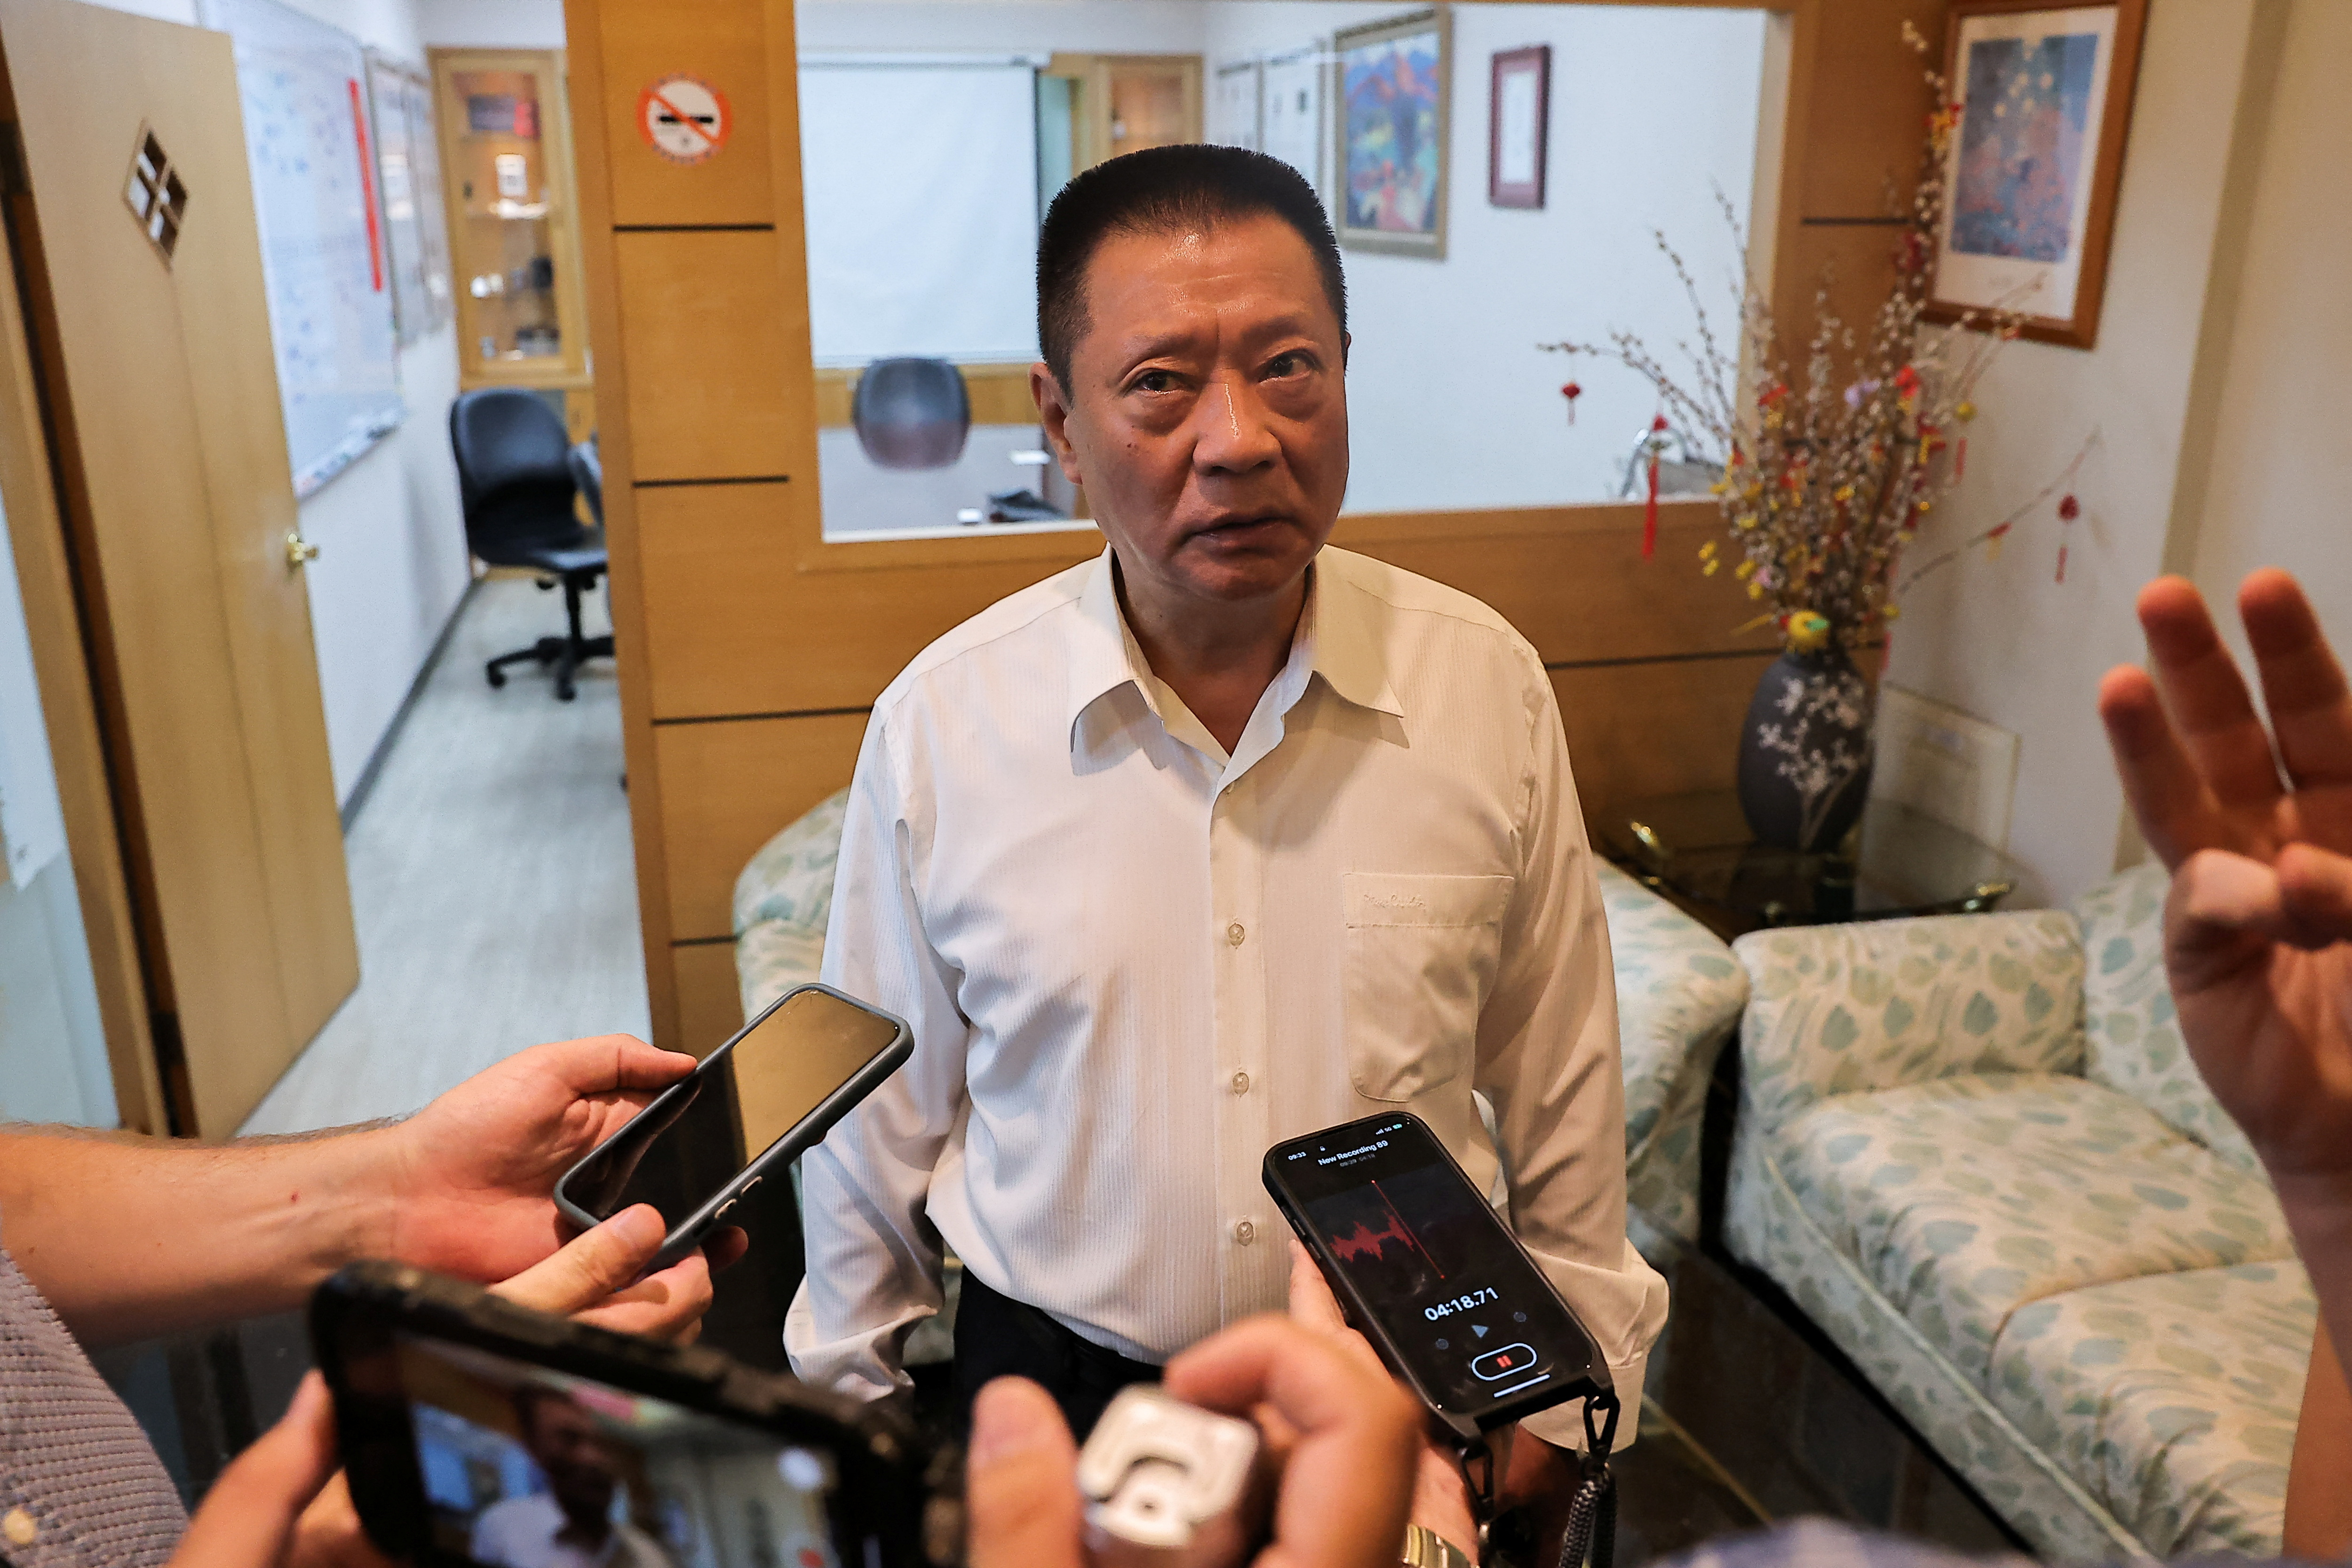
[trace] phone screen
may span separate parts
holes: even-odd
[[[792,992],[704,1062],[692,1076],[589,1156],[565,1179],[564,1195],[600,1220],[638,1203],[651,1203],[673,1229],[892,1046],[899,1036],[898,1021],[822,990],[808,988]]]
[[[1277,1146],[1268,1156],[1267,1173],[1289,1196],[1294,1226],[1302,1211],[1309,1246],[1325,1266],[1344,1275],[1428,1396],[1446,1414],[1475,1418],[1494,1406],[1580,1384],[1591,1373],[1592,1347],[1587,1335],[1496,1215],[1419,1119],[1400,1113],[1359,1121]]]
[[[831,1456],[769,1433],[656,1398],[446,1341],[403,1332],[394,1335],[394,1356],[434,1545],[448,1557],[499,1568],[601,1562],[610,1568],[842,1568],[831,1507],[838,1478]]]

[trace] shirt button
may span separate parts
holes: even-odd
[[[30,1546],[38,1535],[38,1523],[26,1510],[21,1507],[9,1509],[4,1516],[0,1516],[0,1532],[4,1532],[10,1542],[19,1547]]]
[[[1246,1094],[1250,1090],[1252,1081],[1249,1075],[1244,1071],[1234,1071],[1230,1080],[1233,1092],[1237,1095]]]
[[[1225,931],[1225,937],[1230,946],[1238,947],[1244,943],[1246,934],[1245,929],[1242,923],[1236,921],[1229,924]]]
[[[1244,1246],[1250,1245],[1254,1240],[1255,1232],[1254,1223],[1246,1218],[1237,1222],[1233,1228],[1233,1235],[1237,1243]]]

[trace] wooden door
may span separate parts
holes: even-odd
[[[175,1131],[214,1138],[233,1131],[357,983],[357,952],[304,584],[291,551],[299,523],[283,429],[233,57],[226,36],[62,0],[0,0],[7,116],[23,148],[26,178],[6,206],[21,264],[82,609],[100,691],[111,785],[124,831],[155,1038]]]

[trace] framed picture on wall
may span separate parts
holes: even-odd
[[[1327,117],[1324,111],[1324,60],[1329,52],[1328,41],[1318,39],[1300,47],[1269,54],[1264,58],[1261,90],[1262,151],[1292,164],[1320,194],[1325,188],[1323,143]]]
[[[1489,112],[1489,201],[1497,207],[1540,209],[1545,204],[1550,47],[1542,45],[1495,53],[1492,58]]]
[[[1946,208],[1927,316],[1949,322],[1970,311],[2016,311],[2027,337],[2088,349],[2095,341],[2147,0],[2053,5],[2035,0],[1952,0],[1944,70],[1957,118],[1945,154]]]
[[[1210,100],[1207,139],[1213,142],[1260,151],[1264,150],[1263,107],[1264,68],[1261,60],[1254,57],[1247,59],[1230,61],[1215,67]]]
[[[1450,107],[1450,18],[1443,7],[1334,32],[1335,216],[1342,247],[1442,259],[1444,252]]]

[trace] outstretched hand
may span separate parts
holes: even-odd
[[[2286,573],[2265,569],[2246,579],[2238,599],[2272,723],[2268,732],[2195,587],[2177,576],[2152,583],[2138,600],[2154,673],[2122,666],[2104,678],[2098,702],[2131,805],[2149,844],[2174,875],[2164,920],[2167,969],[2184,1037],[2210,1088],[2247,1134],[2289,1201],[2305,1184],[2338,1191],[2352,1182],[2352,695],[2299,585]]]
[[[383,1132],[392,1154],[390,1255],[401,1261],[479,1281],[509,1279],[547,1258],[567,1237],[551,1196],[558,1177],[696,1065],[693,1057],[657,1049],[629,1036],[607,1036],[536,1047],[509,1058],[443,1094],[411,1119]]]

